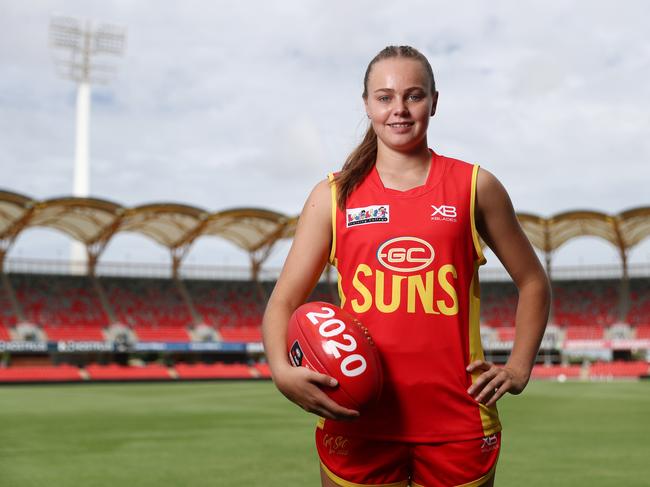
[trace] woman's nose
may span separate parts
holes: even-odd
[[[397,99],[396,98],[393,108],[393,113],[396,115],[401,115],[408,112],[407,106],[406,105],[403,100]]]

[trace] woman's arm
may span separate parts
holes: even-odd
[[[330,419],[348,419],[358,416],[358,412],[344,408],[328,397],[319,387],[336,387],[336,380],[328,376],[312,371],[304,367],[292,367],[289,362],[286,341],[287,324],[293,311],[305,301],[317,283],[328,259],[332,235],[331,198],[329,182],[325,180],[316,185],[306,202],[299,219],[292,245],[276,285],[267,305],[263,321],[263,335],[265,351],[276,387],[289,399],[308,411]]]
[[[551,293],[548,278],[531,245],[520,226],[517,219],[510,199],[506,191],[497,178],[487,171],[480,169],[477,184],[476,218],[477,230],[505,267],[518,289],[519,294],[515,322],[515,339],[512,352],[505,366],[501,367],[486,361],[475,361],[466,368],[470,372],[478,370],[484,371],[467,391],[479,402],[491,406],[507,392],[518,394],[523,391],[529,379],[548,319]]]

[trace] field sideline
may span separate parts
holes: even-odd
[[[319,486],[313,436],[314,418],[288,402],[269,382],[211,382],[207,383],[119,384],[43,386],[0,386],[0,487],[106,487],[115,485],[200,487],[229,486]],[[650,486],[650,382],[576,383],[532,382],[521,397],[508,396],[498,403],[505,431],[496,485],[502,487],[527,486]]]

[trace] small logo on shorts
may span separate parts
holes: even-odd
[[[349,439],[345,437],[340,435],[334,436],[326,433],[323,438],[323,445],[327,448],[330,455],[336,454],[337,455],[343,455],[347,456],[349,453],[348,447],[349,445]]]
[[[498,438],[496,434],[492,434],[494,435],[487,436],[483,438],[483,440],[481,448],[481,452],[483,452],[483,453],[495,450],[498,448]]]
[[[346,227],[348,228],[353,226],[376,223],[389,223],[389,205],[371,205],[363,208],[354,208],[346,209]]]

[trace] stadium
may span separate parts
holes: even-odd
[[[63,381],[235,379],[270,378],[261,343],[261,318],[274,281],[262,265],[278,242],[292,237],[297,217],[257,208],[231,209],[212,213],[184,204],[147,204],[131,209],[106,200],[70,197],[39,201],[8,191],[0,192],[0,228],[3,293],[0,329],[0,350],[4,351],[0,382]],[[554,277],[552,311],[533,378],[589,379],[640,378],[649,375],[650,343],[650,270],[639,265],[630,269],[625,256],[650,233],[650,207],[640,207],[614,215],[583,211],[569,211],[547,218],[529,214],[517,215],[530,241],[545,258],[548,274]],[[5,254],[22,231],[37,226],[55,229],[85,245],[88,265],[79,265],[75,275],[52,272],[44,262],[32,262],[30,272],[17,272],[20,262],[4,261]],[[482,279],[481,337],[488,359],[504,364],[514,339],[516,292],[514,285],[493,272]],[[102,274],[101,252],[118,232],[140,233],[164,247],[172,257],[167,279]],[[248,279],[194,279],[183,268],[183,258],[197,239],[213,237],[228,240],[250,255]],[[569,272],[551,270],[551,253],[569,240],[589,235],[599,237],[617,247],[622,263],[605,278],[577,278]],[[337,303],[335,271],[327,269],[311,299]],[[77,273],[85,266],[85,276]]]
[[[650,215],[648,181],[650,92],[646,3],[634,0],[621,7],[610,2],[405,2],[186,2],[53,0],[3,3],[0,95],[0,487],[219,486],[321,486],[314,430],[317,418],[282,395],[272,380],[262,341],[261,319],[298,228],[299,211],[313,185],[340,167],[372,123],[361,93],[366,66],[376,51],[389,44],[415,46],[430,60],[440,98],[426,135],[436,153],[480,165],[503,183],[521,226],[552,283],[551,313],[529,382],[522,394],[507,393],[497,402],[503,433],[495,486],[647,486],[650,449]],[[514,347],[517,288],[493,251],[473,234],[472,251],[482,245],[489,262],[480,268],[480,341],[488,361],[505,365]],[[338,270],[327,264],[309,299],[339,304]],[[444,287],[440,279],[431,286],[399,288],[417,308]]]
[[[76,484],[109,485],[117,481],[154,485],[171,481],[173,485],[226,485],[225,480],[256,485],[284,485],[288,482],[315,482],[311,418],[281,398],[272,385],[261,342],[261,316],[278,272],[262,266],[275,244],[292,236],[297,218],[262,209],[242,208],[211,213],[184,204],[151,204],[129,209],[105,200],[71,197],[40,201],[5,190],[0,195],[2,254],[2,289],[0,335],[2,397],[0,403],[12,424],[4,427],[10,444],[4,450],[16,463],[2,465],[8,485],[68,485],[71,478]],[[650,207],[613,215],[581,211],[566,212],[547,219],[526,213],[517,215],[530,240],[546,258],[554,294],[551,319],[524,399],[500,401],[500,410],[512,435],[498,478],[506,485],[544,485],[549,465],[562,465],[565,470],[564,485],[614,485],[624,480],[634,486],[645,457],[646,432],[640,425],[648,407],[646,387],[639,379],[648,378],[650,363],[650,267],[626,265],[624,257],[619,266],[550,268],[551,252],[572,238],[594,234],[619,247],[622,258],[650,232]],[[516,289],[505,273],[487,268],[482,279],[481,339],[488,359],[504,364],[513,343]],[[21,232],[35,226],[48,227],[85,244],[88,260],[72,266],[70,262],[4,258]],[[101,251],[118,232],[138,232],[169,251],[171,266],[101,262]],[[183,266],[183,257],[196,239],[213,237],[229,240],[249,254],[251,267],[235,269]],[[309,299],[337,303],[336,282],[328,268]],[[602,470],[587,466],[580,451],[605,458]],[[67,469],[56,461],[61,455],[74,456],[80,466]],[[267,471],[284,464],[275,484],[266,480]],[[51,432],[37,435],[40,448],[28,444],[32,429]],[[540,447],[540,433],[544,443],[561,441],[563,448]],[[143,440],[111,446],[135,435]],[[206,473],[225,482],[206,481]],[[636,445],[635,455],[629,455],[629,445]],[[625,471],[613,465],[629,465]]]

